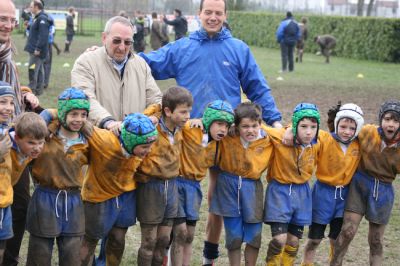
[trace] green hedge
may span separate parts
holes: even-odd
[[[316,52],[319,48],[313,41],[314,37],[320,34],[331,34],[337,38],[337,45],[335,49],[336,55],[349,58],[375,60],[390,62],[400,62],[400,19],[373,18],[371,17],[348,17],[307,15],[308,21],[309,38],[306,43],[306,52]],[[274,35],[280,22],[285,14],[235,12],[231,11],[228,18],[234,36],[243,40],[250,45],[272,48],[278,48],[279,46]],[[298,22],[301,18],[301,15],[294,17]]]

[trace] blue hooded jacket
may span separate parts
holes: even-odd
[[[278,43],[282,43],[282,42],[288,45],[295,45],[297,41],[301,39],[301,33],[300,28],[297,22],[291,17],[288,17],[282,21],[279,26],[276,33],[276,38]]]
[[[148,63],[156,80],[175,78],[178,85],[186,88],[193,94],[194,102],[191,117],[200,118],[207,104],[215,100],[223,100],[227,101],[235,108],[241,101],[241,88],[248,98],[252,101],[262,106],[263,112],[263,118],[266,123],[272,125],[274,121],[281,121],[281,115],[277,108],[273,97],[270,93],[270,89],[248,46],[244,42],[232,37],[230,31],[224,28],[211,39],[202,27],[200,30],[194,32],[187,37],[178,40],[148,54],[139,53]]]

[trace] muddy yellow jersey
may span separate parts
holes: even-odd
[[[53,121],[48,127],[51,134],[49,138],[46,142],[42,152],[39,157],[34,160],[32,168],[32,176],[36,183],[42,186],[54,189],[62,190],[63,189],[73,189],[82,188],[84,172],[83,167],[88,164],[88,143],[78,143],[71,146],[66,150],[64,141],[59,137],[57,135],[57,131],[59,127],[58,121]]]
[[[100,129],[95,127],[92,135],[89,139],[89,166],[84,181],[82,192],[82,196],[83,200],[96,203],[98,202],[102,202],[126,192],[134,190],[136,187],[136,183],[134,179],[134,174],[141,161],[138,157],[129,155],[126,151],[124,151],[118,138],[110,131],[104,129]]]
[[[5,208],[12,204],[13,200],[13,190],[11,182],[12,162],[10,152],[10,150],[4,157],[0,159],[0,208]]]
[[[227,136],[221,140],[219,144],[217,164],[221,170],[246,178],[257,180],[261,177],[262,173],[267,169],[271,161],[273,150],[273,146],[270,139],[265,130],[266,126],[261,129],[261,137],[253,142],[249,143],[247,148],[244,147],[239,136]]]
[[[180,155],[180,164],[179,175],[187,179],[193,180],[200,181],[204,179],[207,173],[208,168],[214,165],[215,158],[216,154],[216,142],[214,141],[208,142],[208,136],[199,128],[190,128],[190,123],[188,122],[182,129],[182,141]]]
[[[274,179],[280,183],[285,184],[302,184],[307,182],[312,176],[316,170],[318,154],[320,150],[320,145],[318,142],[314,144],[305,146],[295,145],[297,146],[287,146],[281,143],[286,129],[277,129],[268,127],[267,132],[271,139],[274,149],[273,159],[267,175],[268,180]]]
[[[320,143],[320,153],[318,159],[316,176],[319,181],[332,186],[344,186],[349,184],[353,175],[357,169],[361,156],[358,139],[353,140],[347,147],[345,154],[343,151],[340,143],[328,132],[320,130],[318,140]]]
[[[135,180],[143,183],[147,182],[153,178],[167,180],[178,176],[179,172],[179,155],[181,147],[180,147],[182,140],[182,132],[179,130],[173,134],[165,131],[159,123],[157,126],[158,133],[158,137],[156,141],[152,145],[150,153],[144,158],[135,175]]]
[[[360,132],[358,137],[360,142],[361,158],[358,169],[375,178],[384,182],[391,183],[400,172],[400,142],[394,145],[389,147],[384,144],[378,130],[378,127],[374,125],[365,125]]]

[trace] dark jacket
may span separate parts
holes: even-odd
[[[164,21],[166,24],[171,25],[174,27],[175,35],[175,40],[177,40],[181,38],[186,36],[187,30],[187,20],[182,16],[178,16],[173,20],[167,20],[164,16]]]
[[[65,28],[66,35],[73,35],[75,34],[74,27],[74,17],[70,14],[69,13],[66,17],[66,30]]]
[[[32,24],[30,27],[30,31],[26,46],[24,50],[30,53],[34,53],[35,50],[40,51],[40,58],[45,58],[48,52],[48,43],[49,33],[50,21],[47,14],[45,14],[43,10],[37,15],[35,16]]]

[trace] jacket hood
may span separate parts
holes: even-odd
[[[214,39],[215,40],[224,40],[230,38],[232,38],[231,32],[227,29],[224,27],[222,27],[221,31],[217,33],[214,37],[210,38],[207,33],[203,27],[200,28],[200,29],[190,34],[189,37],[191,39],[202,41]]]

